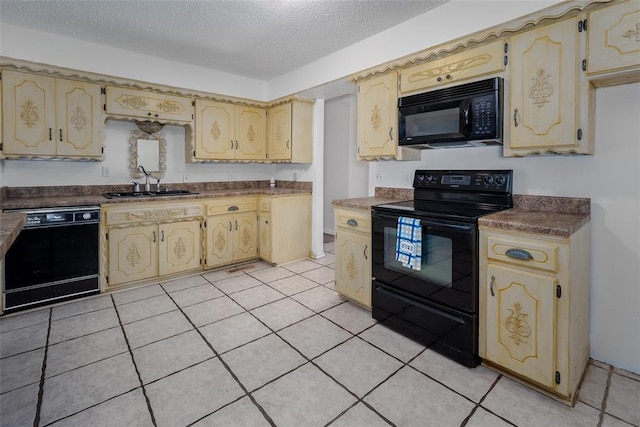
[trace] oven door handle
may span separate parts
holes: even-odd
[[[458,223],[451,221],[435,219],[426,219],[422,217],[407,215],[407,217],[419,219],[421,227],[436,227],[440,228],[444,227],[458,231],[461,231],[467,234],[471,232],[475,229],[475,224],[469,223]],[[398,217],[403,215],[392,215],[374,212],[372,215],[373,218],[377,218],[385,220],[395,221],[397,224]]]
[[[406,303],[446,318],[460,324],[464,324],[465,322],[461,316],[457,316],[419,302],[413,299],[408,298],[398,293],[390,291],[381,286],[377,286],[376,290],[381,293],[392,297],[400,300]]]

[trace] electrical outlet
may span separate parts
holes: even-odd
[[[188,174],[183,174],[183,183],[186,183],[191,181],[190,176],[189,178]]]
[[[376,182],[378,183],[382,183],[384,180],[383,174],[381,173],[377,173],[376,176]]]
[[[102,177],[110,177],[110,168],[106,166],[102,166]]]
[[[404,176],[405,184],[412,184],[412,176],[410,174],[407,174]]]
[[[227,181],[228,179],[228,181],[232,181],[233,179],[233,175],[230,173],[228,173]]]

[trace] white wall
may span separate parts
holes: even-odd
[[[406,162],[371,162],[372,175],[382,173],[385,181],[379,186],[408,187],[403,178],[406,172],[421,168],[430,169],[514,169],[514,193],[591,198],[591,357],[634,372],[640,372],[640,249],[640,101],[640,83],[596,90],[596,154],[592,156],[552,156],[517,158],[506,158],[501,156],[501,147],[486,147],[455,149],[425,150],[421,152],[422,161]],[[370,192],[376,186],[375,182],[371,181]]]

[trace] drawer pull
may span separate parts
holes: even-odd
[[[233,205],[229,207],[228,210],[229,211],[235,211],[239,210],[238,206]]]
[[[349,219],[348,221],[347,219],[347,224],[351,226],[358,226],[358,222],[357,221],[353,219]]]
[[[491,276],[490,286],[490,290],[491,296],[495,296],[494,287],[495,280],[495,276]]]
[[[505,253],[505,255],[511,258],[515,259],[528,261],[534,259],[532,255],[527,251],[523,249],[519,249],[511,248],[513,249],[508,249]]]

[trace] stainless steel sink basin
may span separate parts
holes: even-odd
[[[155,197],[172,196],[186,195],[193,194],[198,194],[197,192],[193,192],[186,190],[167,190],[163,191],[156,191],[124,192],[115,192],[105,193],[103,196],[109,199],[116,198],[124,198],[128,197],[137,198],[151,198]]]

